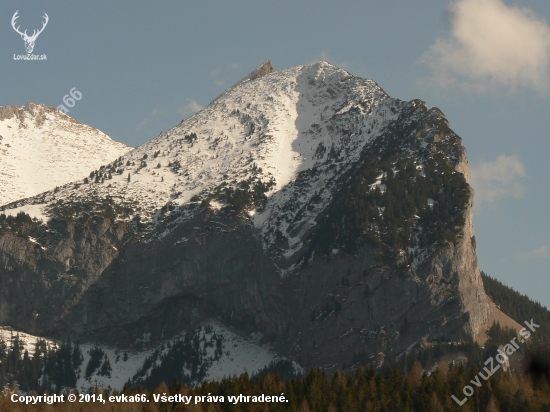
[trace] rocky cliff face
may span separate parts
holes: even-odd
[[[55,217],[46,224],[29,221],[0,221],[0,322],[36,334],[101,341],[127,347],[143,338],[164,339],[214,318],[245,333],[257,332],[280,353],[304,365],[329,367],[366,361],[377,363],[385,356],[396,356],[422,340],[470,340],[489,323],[490,307],[478,270],[472,222],[473,192],[467,184],[468,170],[465,150],[440,111],[418,100],[405,102],[390,98],[372,81],[357,78],[324,62],[243,80],[194,117],[100,170],[101,178],[112,173],[112,180],[73,184],[6,206],[13,211],[37,210]]]
[[[475,249],[476,245],[472,222],[473,214],[473,193],[465,213],[466,220],[461,237],[457,243],[441,249],[434,254],[430,262],[422,271],[427,276],[427,280],[431,283],[430,287],[432,291],[432,300],[445,305],[444,296],[451,300],[457,296],[461,310],[469,315],[463,329],[469,337],[475,337],[489,325],[491,311],[492,306],[484,290],[479,268]],[[456,288],[448,289],[445,285],[452,282],[457,283]]]

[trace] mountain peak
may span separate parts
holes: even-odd
[[[78,197],[87,200],[91,190],[102,196],[111,196],[115,193],[142,204],[141,217],[150,218],[168,202],[183,206],[192,200],[210,198],[223,189],[235,189],[241,180],[254,177],[254,182],[260,180],[271,188],[267,196],[277,204],[284,193],[273,196],[295,179],[297,174],[327,160],[328,154],[343,151],[348,163],[337,170],[339,174],[357,159],[370,136],[377,133],[395,118],[402,103],[390,99],[373,81],[359,78],[326,62],[321,62],[275,71],[269,59],[223,93],[202,111],[179,125],[127,154],[122,165],[110,165],[112,178],[106,185],[93,183],[75,189],[73,184],[51,195],[56,198]],[[271,207],[254,218],[255,225],[262,226],[263,221],[269,218]],[[361,124],[348,124],[353,113],[361,115]],[[321,178],[332,180],[336,171],[331,169]],[[338,130],[344,130],[351,138],[340,139]],[[144,192],[156,194],[152,198],[144,197]],[[250,210],[250,215],[256,215],[255,210]],[[324,183],[317,182],[321,188]]]
[[[257,68],[249,75],[250,80],[253,80],[259,78],[275,71],[275,70],[270,60],[267,60],[267,61],[263,63]]]
[[[48,107],[42,104],[37,104],[33,102],[29,101],[23,107],[22,105],[22,109],[32,114],[34,114],[35,110],[39,109],[40,108],[44,108]]]
[[[5,287],[3,322],[23,325],[27,332],[130,344],[148,335],[153,341],[196,329],[198,323],[214,317],[248,334],[259,333],[280,353],[308,367],[352,364],[375,355],[396,356],[414,347],[420,341],[434,342],[471,340],[489,325],[491,309],[478,269],[472,221],[473,195],[465,180],[467,161],[460,137],[453,132],[439,110],[427,108],[420,100],[404,101],[390,97],[372,80],[359,78],[325,61],[276,71],[268,61],[192,117],[128,153],[112,155],[111,160],[56,189],[0,207],[14,214],[21,210],[38,217],[51,217],[47,225],[29,224],[18,231],[6,227],[0,241],[0,279]],[[83,140],[83,134],[56,139],[54,135],[65,123],[47,118],[37,126],[27,120],[24,138],[42,146],[36,151],[57,164],[68,165],[75,155],[58,150]],[[21,138],[13,123],[0,122],[0,132],[6,144],[6,163]],[[26,158],[21,155],[12,168],[13,176]],[[84,148],[94,155],[100,150],[87,143]],[[26,279],[25,300],[18,279]],[[45,171],[36,169],[31,176],[46,176]],[[41,165],[34,157],[26,164]]]
[[[128,152],[131,148],[115,141],[95,128],[83,124],[60,112],[54,107],[29,102],[22,106],[0,106],[0,205],[19,199],[28,197],[87,176],[90,171],[111,160]]]
[[[237,84],[249,80],[254,80],[264,76],[271,73],[275,72],[275,70],[270,60],[267,60],[238,82]]]

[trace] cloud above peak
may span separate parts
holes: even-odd
[[[188,98],[188,104],[177,109],[176,111],[180,114],[184,116],[189,116],[194,114],[203,109],[204,107],[195,101],[194,99],[190,100]]]
[[[548,245],[544,245],[540,247],[529,251],[520,252],[517,256],[522,260],[527,259],[544,259],[550,257],[550,248]]]
[[[519,198],[523,196],[524,192],[523,180],[526,176],[524,165],[515,154],[510,156],[500,154],[494,162],[486,161],[482,161],[470,168],[470,183],[475,191],[476,204],[487,203],[492,203],[501,198]]]
[[[512,90],[522,87],[533,89],[543,95],[550,91],[550,28],[546,22],[529,9],[506,5],[502,0],[457,0],[450,7],[451,34],[449,38],[437,40],[424,55],[421,61],[432,69],[432,80],[440,86],[448,87],[457,84],[468,90],[482,92],[491,87],[504,86]]]

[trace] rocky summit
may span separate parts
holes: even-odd
[[[389,97],[374,81],[357,77],[326,62],[276,71],[268,61],[193,116],[128,153],[116,155],[78,180],[52,190],[2,206],[5,211],[20,213],[11,223],[0,219],[0,322],[39,336],[97,342],[128,350],[146,342],[155,343],[211,323],[248,337],[305,368],[349,366],[362,360],[377,365],[425,342],[471,341],[490,325],[492,305],[484,290],[478,266],[472,219],[474,194],[468,183],[468,160],[460,137],[453,132],[443,113],[420,100],[403,101]]]

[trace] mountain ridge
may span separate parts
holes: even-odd
[[[325,62],[270,72],[235,84],[195,115],[130,152],[92,171],[87,178],[0,208],[12,212],[30,212],[45,218],[46,224],[22,222],[16,234],[12,228],[0,227],[0,280],[6,287],[0,294],[0,321],[30,332],[101,341],[129,346],[145,335],[156,341],[215,319],[246,334],[257,333],[279,353],[307,367],[333,367],[352,362],[355,353],[367,348],[375,364],[380,356],[396,356],[424,340],[470,341],[489,324],[491,309],[478,269],[472,220],[474,191],[469,187],[466,150],[439,108],[428,109],[422,100],[403,101],[389,97],[374,81],[358,78]],[[31,292],[16,280],[23,277],[34,286]]]
[[[116,142],[99,130],[83,124],[60,112],[56,108],[30,102],[23,106],[12,106],[0,107],[0,205],[22,198],[30,197],[86,176],[90,170],[127,152],[130,148],[124,144]]]

